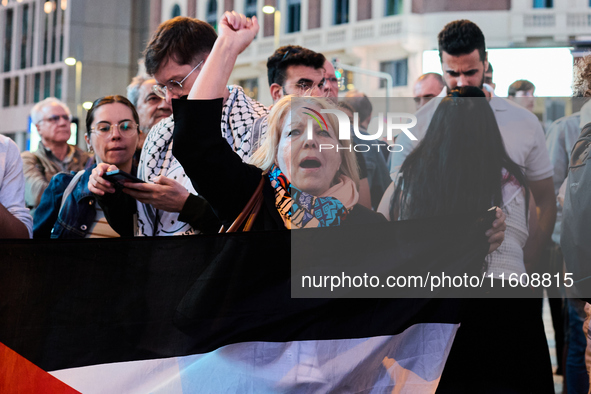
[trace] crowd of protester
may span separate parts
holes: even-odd
[[[392,154],[386,149],[355,152],[349,146],[364,142],[354,133],[351,141],[337,139],[337,117],[325,116],[327,127],[313,123],[313,135],[307,135],[308,111],[338,108],[357,121],[359,131],[366,136],[373,111],[371,100],[361,92],[350,92],[339,98],[339,82],[332,64],[320,53],[293,44],[279,48],[267,59],[267,74],[273,105],[268,108],[247,95],[240,86],[227,84],[238,55],[252,42],[258,31],[258,21],[233,12],[224,14],[217,31],[203,21],[178,16],[161,24],[144,51],[146,74],[135,77],[128,88],[127,98],[117,95],[98,98],[87,113],[85,138],[89,153],[69,144],[71,115],[67,105],[52,97],[35,104],[30,115],[42,139],[37,150],[19,155],[15,143],[0,135],[0,238],[98,238],[124,236],[161,236],[217,233],[221,226],[229,228],[256,190],[262,189],[262,202],[252,230],[273,230],[401,220],[484,211],[495,204],[497,218],[486,233],[490,246],[485,271],[499,281],[502,274],[536,272],[543,264],[560,273],[564,264],[560,248],[561,204],[556,202],[569,171],[570,151],[587,121],[579,111],[554,122],[546,134],[533,112],[535,85],[524,79],[510,85],[507,99],[497,98],[483,33],[474,23],[464,20],[449,22],[438,35],[443,76],[432,72],[419,77],[413,87],[418,123],[412,130],[418,141],[400,133],[396,141],[404,150]],[[538,299],[474,300],[474,317],[462,324],[473,326],[472,336],[459,334],[448,364],[461,363],[466,373],[480,380],[484,387],[494,387],[501,379],[506,388],[539,393],[553,391],[552,370]],[[591,348],[583,330],[586,303],[569,293],[563,308],[560,293],[553,302],[553,321],[557,336],[558,373],[565,375],[568,394],[589,392],[585,355]],[[591,97],[591,56],[580,61],[575,84],[575,97]],[[453,392],[462,377],[451,372],[441,380],[441,392]],[[140,181],[119,183],[107,180],[106,173],[119,169]],[[492,354],[482,363],[465,362],[476,357],[484,340]],[[322,144],[342,147],[335,150],[317,149]]]

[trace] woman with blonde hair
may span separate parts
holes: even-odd
[[[265,230],[285,228],[322,227],[352,222],[385,221],[383,216],[359,205],[358,183],[359,179],[356,159],[348,141],[339,141],[336,135],[337,125],[332,116],[323,116],[325,122],[312,121],[312,138],[308,138],[308,119],[312,119],[311,114],[317,117],[321,110],[331,108],[331,104],[327,100],[308,98],[298,98],[287,96],[275,104],[269,116],[269,132],[261,146],[252,157],[250,165],[243,162],[221,136],[219,122],[216,118],[222,110],[222,99],[175,101],[174,108],[176,126],[173,153],[181,163],[194,184],[213,207],[223,224],[228,227],[240,213],[256,189],[263,173],[263,207],[254,223],[253,230]]]

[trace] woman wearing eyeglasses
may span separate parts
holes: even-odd
[[[88,189],[88,181],[92,168],[75,174],[60,173],[53,177],[42,197],[34,218],[34,238],[107,238],[120,236],[107,222],[103,212],[95,197]],[[90,149],[94,150],[96,162],[117,166],[121,170],[134,175],[136,170],[132,165],[132,161],[139,138],[139,117],[133,105],[123,96],[115,95],[100,98],[95,101],[86,118],[87,133],[85,137]],[[126,236],[133,236],[133,220],[128,216],[130,222],[128,226],[130,233],[120,234]]]

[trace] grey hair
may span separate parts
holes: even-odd
[[[70,115],[72,115],[68,107],[65,103],[58,99],[54,97],[49,97],[34,105],[30,113],[31,118],[33,124],[37,124],[43,119],[43,115],[41,112],[43,108],[47,106],[52,104],[56,104],[62,106],[65,111]]]
[[[133,78],[131,82],[127,88],[127,97],[130,102],[137,108],[139,100],[139,91],[141,87],[144,82],[154,78],[146,74],[139,74]]]

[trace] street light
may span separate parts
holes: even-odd
[[[280,31],[281,13],[278,8],[278,2],[276,7],[269,5],[267,5],[262,8],[263,13],[268,14],[274,14],[274,44],[276,49],[280,46]]]
[[[44,3],[44,7],[43,8],[45,13],[48,14],[49,14],[54,11],[56,7],[54,2],[49,0]]]

